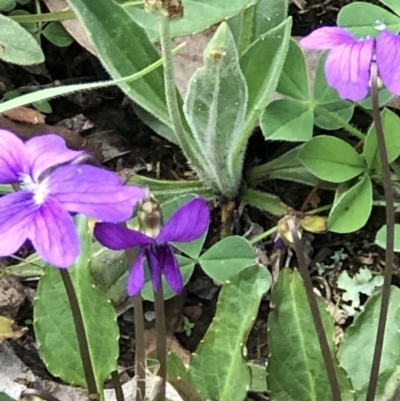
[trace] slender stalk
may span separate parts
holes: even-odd
[[[178,104],[177,96],[174,73],[173,57],[172,48],[172,43],[170,31],[170,22],[167,15],[163,14],[159,15],[160,39],[164,72],[164,80],[166,100],[170,117],[176,137],[182,150],[189,161],[196,167],[201,166],[197,155],[193,152],[192,148],[187,139]]]
[[[159,362],[159,366],[158,375],[161,380],[160,386],[155,396],[154,401],[165,401],[166,395],[166,385],[167,363],[166,335],[165,308],[163,294],[162,282],[160,279],[160,288],[154,292],[155,300],[155,321],[157,336],[157,358]]]
[[[341,125],[344,129],[354,136],[360,139],[361,140],[365,140],[366,135],[349,123],[344,120],[339,116],[336,114],[329,111],[323,107],[319,105],[314,105],[314,111],[318,114],[327,118],[336,123]]]
[[[81,311],[75,290],[71,278],[67,269],[59,269],[64,285],[70,305],[78,341],[81,358],[89,395],[88,400],[91,401],[100,401],[100,395],[98,391],[91,359],[86,332]]]
[[[114,371],[111,373],[111,377],[114,389],[116,396],[117,401],[125,401],[125,400],[121,384],[119,376],[118,371]]]
[[[134,318],[135,332],[135,360],[136,392],[136,401],[144,401],[146,398],[146,374],[145,367],[146,369],[145,350],[145,335],[144,318],[142,297],[140,293],[133,297]],[[125,251],[129,266],[132,266],[137,256],[138,252],[138,248],[130,248]]]
[[[373,112],[373,117],[376,129],[377,140],[383,175],[383,181],[386,204],[386,222],[387,226],[386,247],[385,261],[384,282],[382,290],[382,297],[375,347],[366,401],[374,401],[377,386],[385,332],[390,296],[390,289],[393,270],[394,254],[394,237],[395,215],[393,190],[391,180],[391,175],[382,123],[379,106],[378,89],[378,72],[376,62],[372,62],[371,69],[371,89]]]
[[[278,227],[276,226],[275,226],[270,229],[256,236],[249,240],[249,242],[253,245],[271,235],[275,232],[276,232]]]
[[[146,373],[145,368],[146,364],[145,355],[145,331],[144,322],[143,303],[141,294],[140,293],[133,298],[134,315],[135,329],[135,374],[137,378],[136,401],[144,401],[146,398]]]
[[[333,398],[334,401],[342,401],[339,383],[337,377],[332,357],[326,335],[323,325],[316,298],[306,262],[305,262],[303,245],[298,235],[294,219],[287,219],[294,242],[294,248],[297,257],[300,273],[303,279],[313,319],[318,338],[324,361]]]

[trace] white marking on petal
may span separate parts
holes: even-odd
[[[42,205],[45,201],[47,197],[48,193],[47,179],[46,179],[39,183],[34,180],[29,174],[20,174],[20,183],[21,187],[24,191],[28,191],[34,194],[33,198],[37,206]]]

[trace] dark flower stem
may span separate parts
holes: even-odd
[[[294,219],[287,219],[294,242],[294,249],[296,253],[300,273],[304,282],[305,287],[314,323],[323,357],[332,394],[334,401],[342,401],[341,392],[332,357],[326,335],[317,302],[312,283],[304,256],[304,251],[302,243],[298,235],[298,233]]]
[[[114,389],[116,396],[117,401],[125,401],[125,400],[121,384],[118,372],[117,370],[111,373],[111,377]]]
[[[155,320],[157,336],[157,357],[159,364],[158,376],[160,377],[161,381],[160,386],[154,399],[154,401],[165,401],[166,393],[166,382],[167,366],[166,333],[165,310],[164,301],[162,283],[160,280],[160,288],[154,292],[155,304]]]
[[[136,401],[144,401],[146,398],[146,373],[145,369],[146,365],[145,354],[145,335],[144,318],[142,297],[140,293],[133,297],[134,318],[135,332],[135,364],[136,388]],[[138,248],[132,248],[125,251],[129,266],[132,266],[135,259],[136,259],[138,252]]]
[[[391,175],[382,123],[379,106],[378,91],[378,73],[376,64],[374,61],[371,66],[371,89],[373,112],[373,117],[376,130],[377,140],[383,175],[383,181],[386,204],[386,222],[387,226],[385,263],[384,282],[382,292],[382,298],[378,326],[374,353],[366,401],[374,401],[377,385],[382,352],[389,305],[391,281],[393,271],[394,249],[394,235],[395,217],[394,200],[391,179]]]
[[[145,333],[144,320],[143,303],[141,294],[140,293],[133,298],[134,315],[135,329],[135,373],[137,380],[136,401],[144,401],[146,398],[146,373],[145,368],[146,364],[145,355]]]
[[[75,326],[79,347],[83,368],[87,385],[89,395],[88,400],[91,401],[100,401],[100,395],[98,391],[94,373],[93,366],[89,350],[88,342],[84,325],[81,311],[75,290],[71,278],[67,269],[59,269],[62,278],[69,302]]]

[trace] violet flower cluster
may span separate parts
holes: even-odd
[[[379,76],[389,91],[400,96],[400,65],[398,61],[400,56],[400,37],[386,29],[382,30],[377,38],[371,37],[357,39],[346,29],[339,27],[322,27],[314,31],[309,35],[301,40],[301,45],[307,48],[319,50],[330,50],[326,60],[325,73],[328,84],[336,89],[342,98],[357,101],[364,99],[369,94],[371,63],[376,60]]]
[[[119,224],[131,218],[135,204],[147,196],[148,191],[138,187],[124,185],[116,174],[101,168],[79,162],[80,157],[86,152],[69,150],[63,138],[52,134],[35,137],[25,142],[9,131],[0,129],[0,184],[13,184],[16,191],[0,198],[0,257],[12,255],[21,247],[26,240],[30,240],[39,255],[47,262],[60,268],[67,268],[75,262],[80,253],[80,243],[71,214],[80,213],[101,221],[95,228],[95,235],[101,243],[112,249],[125,249],[138,246],[140,250],[129,275],[128,292],[133,295],[140,291],[144,284],[144,258],[147,258],[155,290],[160,287],[161,274],[164,274],[172,289],[179,293],[184,285],[177,261],[169,242],[189,242],[199,237],[207,230],[209,222],[209,211],[204,199],[196,198],[181,206],[162,228],[156,238],[149,237],[143,233],[125,228]]]

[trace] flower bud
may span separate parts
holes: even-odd
[[[162,210],[158,201],[150,194],[148,198],[143,200],[139,207],[138,214],[139,227],[141,232],[149,236],[154,238],[158,235],[163,224],[163,217]]]
[[[181,0],[144,0],[145,8],[146,11],[152,14],[158,15],[166,15],[170,19],[179,19],[183,17],[183,6]]]

